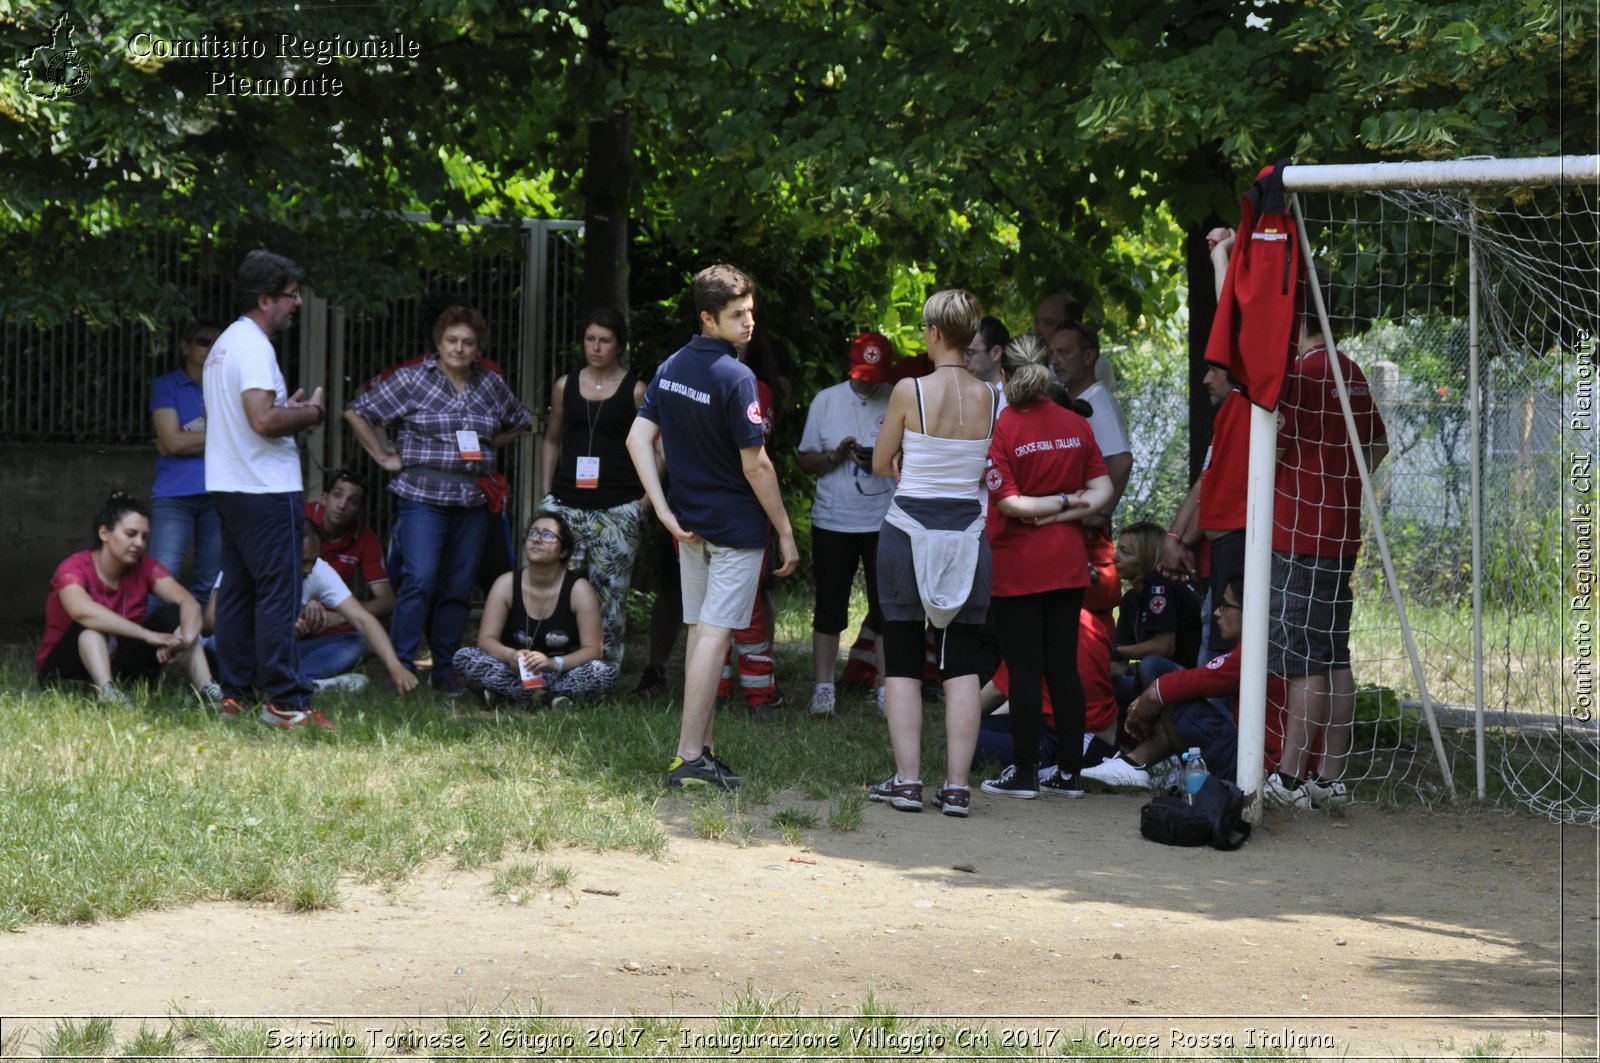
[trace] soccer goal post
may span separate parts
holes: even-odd
[[[1463,793],[1570,822],[1595,823],[1600,816],[1600,726],[1594,718],[1595,534],[1595,321],[1600,312],[1600,155],[1283,168],[1306,263],[1322,263],[1332,283],[1305,286],[1327,347],[1351,359],[1325,356],[1338,408],[1256,410],[1253,418],[1238,784],[1255,795],[1280,764],[1343,783],[1359,798],[1444,799]],[[1287,438],[1278,464],[1278,424],[1302,425],[1337,419],[1361,488],[1361,527],[1332,558],[1273,552],[1274,491],[1295,491],[1300,513],[1324,504],[1317,476],[1294,469],[1298,448]],[[1289,677],[1302,633],[1317,647],[1335,646],[1334,666],[1319,679],[1268,677],[1269,658]],[[1327,586],[1349,587],[1345,610],[1295,600],[1305,588]],[[1384,428],[1381,448],[1360,445],[1374,409]],[[1353,526],[1355,521],[1322,516],[1323,529]],[[1271,646],[1271,632],[1287,630],[1292,646]],[[1297,632],[1296,621],[1323,629]]]

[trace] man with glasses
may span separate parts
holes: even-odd
[[[813,560],[816,594],[813,625],[814,690],[809,712],[820,717],[834,714],[836,703],[835,673],[841,632],[848,626],[851,591],[858,568],[864,573],[868,611],[862,626],[864,639],[870,630],[879,675],[882,671],[881,648],[876,636],[882,629],[876,574],[878,534],[895,485],[892,479],[871,474],[872,449],[888,409],[893,346],[883,334],[866,331],[851,344],[848,380],[819,391],[808,411],[798,451],[800,469],[818,478],[813,504]]]
[[[1000,361],[1006,345],[1011,339],[1009,331],[1003,323],[993,316],[986,316],[981,319],[977,333],[967,346],[965,353],[965,365],[977,378],[998,388],[1000,384]],[[1005,405],[1004,393],[1000,391],[1001,408]]]
[[[307,400],[301,390],[289,395],[271,338],[289,326],[301,301],[301,269],[284,256],[256,249],[240,265],[236,287],[241,316],[218,337],[204,365],[203,384],[207,414],[206,483],[221,522],[223,580],[217,596],[217,653],[223,717],[238,718],[255,699],[261,699],[260,721],[281,728],[335,725],[310,707],[310,687],[302,677],[295,634],[301,594],[302,481],[295,435],[324,423],[324,394],[319,386]]]
[[[1198,668],[1181,669],[1172,663],[1172,670],[1158,676],[1129,706],[1123,727],[1137,745],[1083,771],[1084,778],[1104,786],[1146,788],[1153,783],[1149,768],[1162,759],[1192,747],[1199,748],[1210,773],[1233,782],[1236,774],[1238,733],[1235,720],[1211,698],[1238,698],[1240,678],[1240,651],[1238,647]],[[1229,582],[1214,613],[1214,623],[1224,636],[1236,642],[1241,628],[1243,579],[1240,575]]]

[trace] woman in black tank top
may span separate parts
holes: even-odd
[[[519,702],[560,704],[572,700],[598,697],[610,691],[617,681],[618,668],[605,660],[599,603],[590,582],[567,568],[574,542],[572,529],[559,514],[541,513],[528,529],[523,545],[524,565],[498,578],[486,598],[476,647],[459,649],[452,662],[467,686],[483,691],[492,702],[496,697]]]
[[[577,372],[558,378],[553,387],[549,422],[542,444],[542,511],[560,513],[576,537],[570,567],[588,578],[599,598],[607,660],[619,665],[623,651],[625,604],[642,530],[644,492],[624,443],[645,392],[645,384],[620,360],[627,341],[627,320],[615,310],[600,308],[586,318],[583,335],[584,364]]]

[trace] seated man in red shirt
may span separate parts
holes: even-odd
[[[322,529],[320,555],[373,617],[385,622],[395,607],[395,594],[384,564],[382,549],[375,534],[364,524],[365,483],[349,469],[336,470],[318,501],[305,504],[305,516]],[[317,677],[343,677],[374,651],[361,634],[334,611],[324,609],[315,598],[305,604],[296,627],[303,670]]]
[[[1233,781],[1236,775],[1238,732],[1235,721],[1210,698],[1237,697],[1240,679],[1240,651],[1238,647],[1198,668],[1177,670],[1158,677],[1131,703],[1123,726],[1138,745],[1083,771],[1084,778],[1108,786],[1149,787],[1152,782],[1149,767],[1168,756],[1198,746],[1211,774]],[[1223,638],[1236,641],[1241,627],[1242,576],[1231,580],[1214,612],[1214,623]],[[1160,720],[1164,706],[1170,708],[1174,730],[1181,746],[1176,748]]]

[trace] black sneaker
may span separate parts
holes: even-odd
[[[997,779],[983,781],[980,788],[985,794],[1023,799],[1036,799],[1039,795],[1036,771],[1031,768],[1021,771],[1014,764],[1005,768]]]
[[[705,786],[723,790],[731,790],[737,787],[737,783],[729,780],[711,759],[703,755],[694,761],[687,762],[676,755],[669,766],[667,785],[671,788],[680,788]]]
[[[711,761],[726,782],[732,787],[737,787],[742,781],[742,776],[712,751],[711,747],[707,746],[703,748],[702,757]]]
[[[900,811],[921,813],[923,806],[923,784],[919,781],[908,782],[900,780],[897,775],[892,775],[889,779],[882,783],[870,787],[868,796],[871,801],[887,803],[893,808]]]
[[[1081,776],[1078,772],[1067,776],[1058,767],[1038,781],[1038,792],[1042,795],[1078,799],[1084,798],[1085,792]]]
[[[932,800],[933,806],[947,816],[965,818],[969,815],[970,805],[970,788],[947,785],[935,792]]]
[[[668,692],[668,686],[667,677],[664,669],[650,664],[645,669],[630,696],[637,700],[645,700],[665,696]]]

